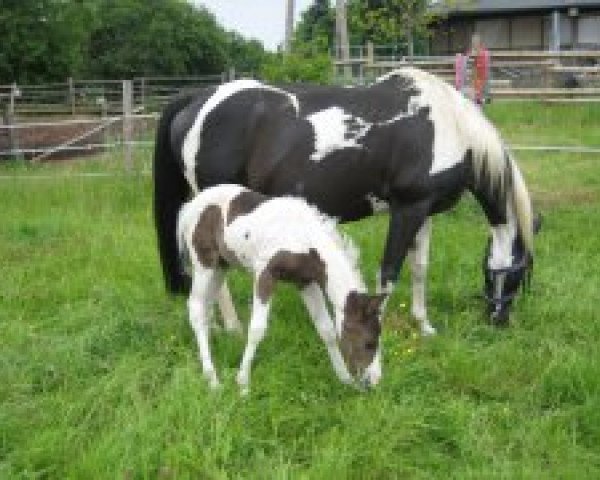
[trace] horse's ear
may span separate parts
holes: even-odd
[[[534,234],[536,234],[540,231],[542,224],[542,215],[538,212],[534,217],[532,222],[533,224],[532,226]]]

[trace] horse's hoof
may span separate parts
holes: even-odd
[[[421,327],[421,334],[424,336],[432,336],[437,334],[437,330],[434,327],[427,323],[428,324],[422,324]]]
[[[240,396],[245,397],[246,397],[249,395],[250,391],[250,389],[248,385],[240,385]]]

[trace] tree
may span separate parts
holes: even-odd
[[[427,37],[428,27],[434,17],[429,9],[427,0],[350,0],[349,10],[350,28],[354,35],[353,40],[362,43],[370,41],[376,44],[385,45],[405,43],[411,51],[415,38]]]
[[[215,18],[206,10],[179,0],[121,0],[117,2],[106,0],[100,12],[100,25],[92,32],[89,53],[91,61],[89,66],[90,74],[103,77],[122,78],[138,75],[163,75],[204,74],[222,72],[227,62],[226,33],[216,22]]]
[[[228,32],[226,45],[227,67],[234,67],[238,72],[249,73],[255,73],[259,71],[267,56],[262,43],[256,40],[247,40],[235,32]]]
[[[0,11],[0,83],[36,83],[52,81],[63,81],[70,76],[88,76],[104,78],[129,78],[139,75],[180,75],[218,73],[231,66],[243,71],[257,71],[264,59],[264,48],[259,42],[247,40],[234,32],[226,32],[206,9],[197,7],[185,0],[2,0]]]
[[[92,3],[88,1],[48,0],[25,1],[21,0],[3,0],[0,10],[0,83],[9,83],[15,81],[21,83],[30,83],[63,79],[81,72],[85,64],[85,53],[89,27],[93,24],[94,12]]]
[[[333,49],[335,36],[335,12],[330,6],[329,0],[315,0],[313,4],[303,12],[294,32],[294,49],[297,51],[310,51],[315,52],[328,53]]]
[[[427,0],[346,0],[346,16],[348,28],[349,44],[354,45],[363,45],[368,41],[381,45],[396,45],[401,44],[412,45],[415,41],[427,38],[429,25],[436,17],[429,8]],[[331,51],[335,42],[335,25],[336,9],[331,8],[329,0],[317,0],[304,12],[296,29],[295,38],[299,49],[317,48],[321,51],[327,50]],[[344,2],[336,0],[337,11],[341,12]]]

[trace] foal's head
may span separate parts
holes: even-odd
[[[520,234],[516,234],[512,243],[511,251],[512,263],[508,267],[500,268],[490,268],[491,246],[491,239],[488,243],[483,263],[484,281],[484,296],[487,303],[487,312],[492,322],[496,325],[502,326],[508,324],[510,310],[514,298],[518,292],[519,287],[527,285],[533,266],[533,260],[530,254],[526,249]],[[541,226],[541,218],[538,214],[533,221],[533,230],[536,234]]]
[[[347,296],[344,308],[344,319],[340,342],[341,352],[351,374],[360,380],[365,369],[372,363],[379,344],[379,338],[381,330],[380,323],[380,313],[385,295],[372,295],[351,291]]]

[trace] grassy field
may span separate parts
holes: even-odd
[[[0,478],[163,479],[286,478],[335,479],[437,478],[450,479],[600,479],[600,315],[598,311],[600,276],[600,157],[592,155],[526,153],[518,156],[538,209],[544,214],[531,291],[517,301],[511,327],[499,330],[488,325],[482,314],[480,265],[486,237],[486,222],[472,198],[466,197],[457,209],[434,220],[429,296],[430,316],[440,335],[422,340],[407,314],[409,296],[405,274],[389,306],[384,333],[384,379],[379,387],[364,394],[337,383],[323,348],[293,288],[278,288],[270,328],[255,360],[251,395],[241,399],[233,380],[244,341],[217,331],[213,338],[215,360],[225,388],[212,394],[202,379],[183,299],[169,299],[164,293],[156,256],[150,205],[150,178],[146,175],[72,177],[71,172],[116,171],[111,159],[34,167],[15,165],[0,168]],[[600,145],[600,106],[569,107],[514,103],[492,105],[488,111],[512,143]],[[344,227],[361,247],[363,270],[372,286],[383,243],[386,219],[381,217]],[[243,274],[231,274],[233,292],[243,319],[248,317],[249,281]]]

